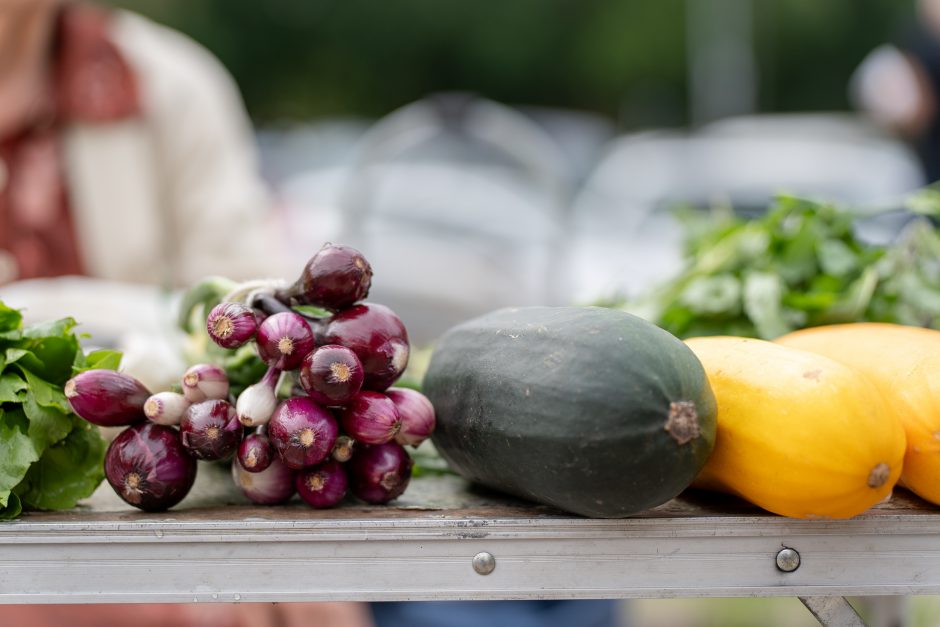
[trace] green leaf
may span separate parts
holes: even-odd
[[[86,356],[79,351],[76,358],[76,363],[73,367],[73,375],[88,370],[97,369],[118,370],[122,357],[122,353],[118,351],[108,350],[103,349],[90,352]]]
[[[21,501],[16,493],[11,492],[8,496],[7,502],[5,506],[0,507],[0,520],[7,520],[16,518],[22,511]]]
[[[17,330],[22,326],[22,316],[19,311],[11,308],[1,301],[0,302],[0,332],[5,332]]]
[[[96,428],[77,419],[75,426],[66,439],[45,451],[38,462],[31,466],[25,478],[26,490],[19,492],[24,505],[31,509],[67,509],[75,506],[78,501],[91,495],[104,478],[103,463],[106,446]]]
[[[12,490],[25,476],[31,464],[38,460],[39,456],[30,437],[23,432],[17,422],[9,413],[0,414],[0,507],[6,507]]]
[[[107,350],[97,350],[90,353],[86,356],[86,366],[90,369],[101,369],[116,370],[119,368],[122,357],[121,351]]]
[[[744,288],[744,310],[755,326],[759,337],[766,339],[772,339],[792,330],[782,314],[782,300],[784,287],[779,276],[768,273],[752,272],[745,275]]]
[[[24,368],[20,367],[20,370],[23,374],[30,392],[36,404],[46,407],[56,408],[60,410],[64,413],[71,413],[72,409],[61,387],[57,386],[51,384]]]
[[[905,204],[908,209],[917,214],[940,217],[940,190],[933,188],[925,188],[911,195],[907,200]]]
[[[9,402],[16,403],[21,403],[25,397],[23,393],[27,388],[27,383],[20,377],[12,373],[5,373],[0,376],[0,404]]]
[[[858,258],[848,245],[837,239],[828,239],[820,243],[817,250],[820,266],[825,273],[838,277],[844,277],[858,270]]]
[[[6,365],[12,364],[29,355],[29,351],[23,349],[17,348],[8,348],[5,353],[5,361]]]
[[[291,308],[296,312],[304,316],[315,318],[324,318],[332,315],[330,311],[319,307],[308,305],[298,305]]]
[[[63,385],[72,375],[72,365],[80,348],[77,338],[67,330],[74,326],[74,321],[67,319],[39,327],[31,327],[29,336],[25,330],[24,337],[18,348],[27,350],[28,354],[21,357],[24,366],[44,379],[58,385]],[[48,331],[52,333],[61,332],[66,335],[54,335],[44,336],[34,335],[40,331]]]
[[[741,299],[741,286],[737,278],[728,273],[709,277],[699,277],[691,281],[682,292],[679,299],[680,303],[696,314],[715,315],[720,314],[733,315],[740,311]]]
[[[203,279],[187,291],[183,296],[179,306],[177,324],[181,330],[187,333],[191,333],[200,326],[205,327],[205,319],[212,307],[219,303],[222,298],[237,286],[235,282],[224,277],[211,276]],[[194,321],[197,317],[202,321],[197,326]]]
[[[54,407],[43,406],[38,403],[31,389],[23,405],[23,410],[29,421],[28,434],[35,452],[40,455],[50,446],[60,441],[68,435],[72,428],[72,420],[70,415]]]
[[[849,287],[844,298],[823,313],[819,318],[813,321],[817,324],[829,324],[861,320],[871,301],[879,279],[877,271],[874,267],[868,267]]]

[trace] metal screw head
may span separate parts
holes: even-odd
[[[789,548],[784,548],[776,554],[776,565],[778,569],[784,572],[793,572],[799,568],[801,561],[800,555],[795,549]]]
[[[472,562],[473,569],[480,575],[487,575],[493,572],[496,566],[496,561],[494,556],[488,552],[481,552],[473,557]]]

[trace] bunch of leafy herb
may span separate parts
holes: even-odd
[[[940,328],[940,234],[926,217],[911,222],[895,243],[884,247],[860,241],[854,228],[860,216],[834,205],[790,197],[779,197],[764,215],[751,221],[735,216],[731,211],[687,212],[681,216],[687,232],[684,269],[681,274],[644,297],[617,305],[650,319],[679,337],[725,334],[770,339],[799,328],[844,322],[877,321]],[[911,203],[916,213],[933,214],[940,208],[940,196],[921,195]]]
[[[65,382],[79,371],[95,368],[117,368],[121,355],[112,351],[95,351],[85,355],[73,330],[77,323],[71,318],[24,327],[20,312],[0,303],[0,519],[15,518],[24,509],[54,510],[72,508],[80,499],[90,496],[103,479],[103,462],[105,444],[96,427],[74,415],[63,391]]]

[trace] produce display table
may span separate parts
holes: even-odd
[[[372,507],[350,502],[337,509],[316,512],[297,502],[281,507],[254,507],[237,494],[224,469],[204,465],[192,494],[174,510],[153,515],[131,509],[104,484],[85,507],[64,513],[30,513],[0,526],[0,603],[168,602],[624,598],[800,596],[825,624],[862,624],[846,613],[840,596],[939,594],[940,590],[940,510],[899,489],[891,501],[848,521],[807,521],[776,517],[729,497],[691,493],[630,519],[606,520],[580,518],[473,488],[454,476],[417,478],[394,506]]]

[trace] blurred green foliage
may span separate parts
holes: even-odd
[[[436,0],[399,0],[392,2],[321,0],[109,0],[185,32],[212,50],[237,78],[252,116],[259,122],[337,115],[378,116],[437,90],[469,90],[507,103],[557,106],[596,111],[618,121],[624,127],[681,124],[687,122],[686,73],[687,64],[685,7],[688,0],[538,0],[440,2]],[[751,3],[754,20],[754,46],[759,68],[761,109],[771,111],[845,109],[847,81],[852,70],[870,49],[893,36],[901,20],[912,13],[911,0],[738,0]]]

